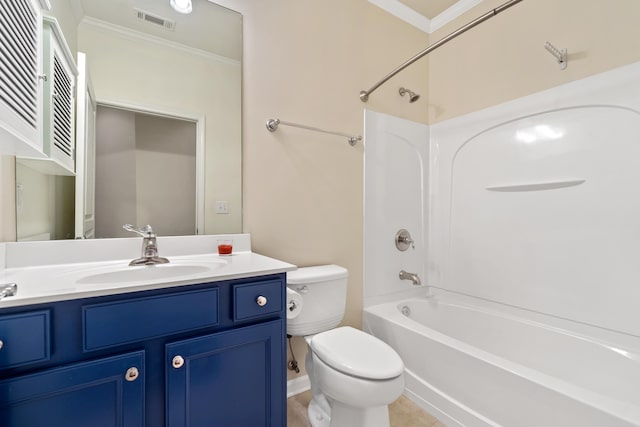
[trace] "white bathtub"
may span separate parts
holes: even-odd
[[[558,327],[559,319],[552,319],[553,326],[540,323],[542,316],[533,314],[527,318],[485,307],[476,306],[443,296],[433,296],[377,305],[364,309],[364,329],[387,342],[401,355],[406,367],[406,394],[448,425],[479,426],[534,427],[607,427],[640,426],[640,355],[633,336],[621,337],[626,346],[591,338],[582,332],[571,331]],[[577,329],[589,330],[585,325],[577,325]]]

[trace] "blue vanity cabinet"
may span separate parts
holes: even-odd
[[[144,351],[88,361],[18,377],[0,382],[0,425],[22,427],[80,426],[105,427],[136,427],[144,425]]]
[[[169,367],[166,375],[167,427],[184,427],[237,426],[258,427],[285,426],[283,406],[284,384],[280,379],[284,373],[284,363],[272,363],[283,360],[282,332],[283,319],[242,328],[240,331],[228,331],[167,344],[166,349],[166,360]]]
[[[285,273],[270,275],[35,305],[0,309],[0,404],[0,427],[97,427],[172,427],[183,426],[286,427]]]

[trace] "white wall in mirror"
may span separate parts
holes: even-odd
[[[19,241],[70,239],[74,238],[74,188],[75,184],[74,177],[51,175],[43,173],[21,164],[17,164],[15,170],[16,188],[15,192],[16,206],[16,215],[19,219],[16,223],[16,236]]]

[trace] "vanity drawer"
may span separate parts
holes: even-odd
[[[234,302],[234,320],[245,320],[259,317],[279,312],[282,308],[283,298],[282,293],[284,285],[282,281],[277,280],[275,281],[243,284],[234,286],[233,290]]]
[[[49,360],[50,356],[50,315],[49,310],[14,315],[0,316],[0,369]]]
[[[218,324],[218,288],[192,291],[99,304],[83,306],[83,349],[87,351],[144,340],[205,327],[213,326]]]

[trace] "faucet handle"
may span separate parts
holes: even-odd
[[[409,232],[405,229],[400,229],[395,236],[395,244],[398,250],[402,251],[406,251],[410,247],[415,250],[415,242],[411,237]]]
[[[128,231],[136,233],[143,237],[154,237],[155,235],[154,231],[150,225],[146,225],[145,227],[136,227],[131,224],[125,224],[121,227]]]

